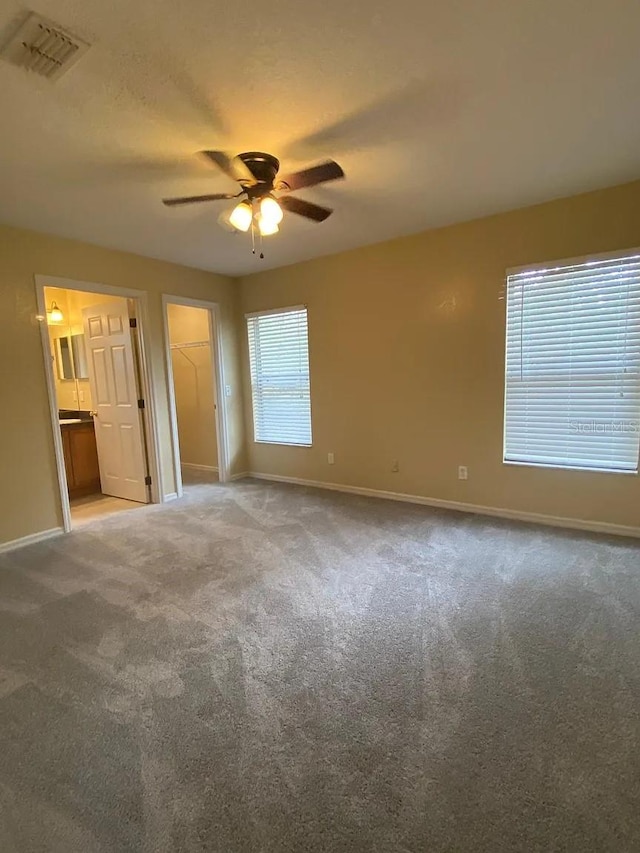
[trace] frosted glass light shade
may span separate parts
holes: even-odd
[[[251,206],[248,201],[243,201],[235,207],[230,216],[229,219],[230,224],[239,231],[247,232],[251,225],[253,214]]]
[[[268,195],[261,200],[260,207],[260,213],[261,219],[266,225],[279,225],[283,218],[283,212],[279,204],[272,196]]]
[[[265,221],[261,215],[258,222],[260,234],[263,236],[269,236],[274,234],[278,232],[279,228],[278,224],[271,221]]]

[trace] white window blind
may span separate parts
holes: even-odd
[[[507,320],[504,461],[582,469],[637,472],[640,432],[640,255],[580,263],[507,276]]]
[[[247,315],[248,341],[249,347],[255,441],[263,442],[310,446],[312,442],[310,400],[307,311],[303,306],[276,311]]]

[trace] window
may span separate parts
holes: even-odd
[[[247,315],[248,343],[249,347],[255,441],[260,442],[308,446],[312,445],[307,318],[306,307],[295,307]]]
[[[504,462],[608,471],[637,472],[640,434],[640,255],[568,264],[550,269],[518,272],[507,277],[507,315]]]

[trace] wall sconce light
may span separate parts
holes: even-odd
[[[55,324],[62,323],[64,319],[63,313],[55,301],[52,300],[51,307],[47,313],[48,318],[48,322]]]

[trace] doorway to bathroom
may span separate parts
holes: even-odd
[[[138,508],[153,500],[152,456],[145,410],[148,398],[138,298],[115,293],[119,289],[88,285],[92,290],[80,290],[81,283],[46,279],[37,282],[40,313],[43,323],[43,339],[65,528],[69,530],[108,515]]]
[[[221,409],[225,389],[219,387],[219,341],[217,337],[217,305],[203,301],[164,296],[164,302],[170,406],[174,444],[175,475],[179,494],[183,493],[183,487],[206,483],[214,483],[225,479],[224,424]]]

